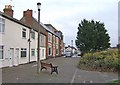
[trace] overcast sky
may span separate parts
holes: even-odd
[[[0,0],[0,11],[4,12],[3,11],[4,6],[10,4],[13,6],[14,12],[14,18],[18,19],[22,18],[23,14],[23,11],[25,11],[28,9],[32,9],[33,11],[33,15],[37,20],[37,6],[37,2],[41,2],[41,17],[40,21],[46,24],[48,23],[53,25],[57,29],[62,31],[64,36],[64,41],[66,44],[67,45],[71,45],[71,40],[73,40],[75,46],[75,41],[77,34],[76,36],[78,29],[78,25],[83,19],[99,21],[104,23],[107,30],[108,30],[108,34],[110,35],[110,40],[111,46],[116,46],[116,45],[118,42],[118,1],[120,0],[11,0]]]

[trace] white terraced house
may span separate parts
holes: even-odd
[[[27,10],[23,12],[23,17],[19,20],[22,22],[25,24],[26,24],[31,27],[37,31],[38,31],[39,28],[40,30],[40,51],[39,49],[40,53],[40,60],[42,60],[46,59],[46,31],[44,26],[43,25],[45,24],[39,23],[38,25],[38,21],[33,17],[33,13],[32,10],[27,9]]]
[[[19,20],[13,18],[13,13],[12,6],[10,5],[6,5],[3,12],[0,11],[0,68],[5,67],[11,66],[9,67],[20,65],[18,64],[23,64],[32,62],[37,61],[37,57],[38,49],[37,51],[38,41],[38,30],[40,30],[40,60],[42,60],[50,58],[60,57],[61,55],[62,49],[64,48],[63,43],[63,36],[61,31],[59,31],[50,24],[43,24],[42,22],[38,23],[38,22],[32,15],[32,10],[29,10],[23,11],[23,17]]]
[[[3,67],[11,66],[9,67],[16,65],[14,66],[21,64],[28,63],[33,61],[37,61],[37,39],[38,33],[30,27],[28,25],[24,24],[18,20],[14,18],[13,17],[13,13],[12,6],[8,5],[6,5],[4,10],[4,14],[3,12],[0,12],[0,68]]]

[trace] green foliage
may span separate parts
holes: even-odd
[[[97,21],[90,21],[84,19],[82,22],[81,20],[81,24],[79,24],[77,35],[75,43],[76,42],[77,49],[78,47],[83,53],[86,52],[96,51],[97,49],[97,51],[100,50],[104,50],[110,47],[110,42],[109,44],[110,38],[107,32],[107,31],[104,26],[104,23],[101,23]]]
[[[120,85],[120,80],[115,80],[110,83],[109,82],[105,84],[108,85]]]
[[[114,80],[113,83],[119,83],[120,85],[120,80]]]
[[[90,52],[86,53],[82,56],[85,56],[80,59],[78,67],[82,69],[96,70],[103,71],[116,71],[120,70],[120,60],[118,54],[118,49],[108,49],[108,50],[96,52]]]

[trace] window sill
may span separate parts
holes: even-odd
[[[22,39],[26,39],[28,38],[22,37]]]
[[[0,59],[0,61],[4,61],[6,59]]]
[[[28,58],[26,57],[20,57],[23,59],[24,58]]]

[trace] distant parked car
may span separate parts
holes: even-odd
[[[66,51],[65,54],[66,57],[71,57],[72,56],[71,51]]]
[[[81,56],[81,53],[78,53],[78,56]]]

